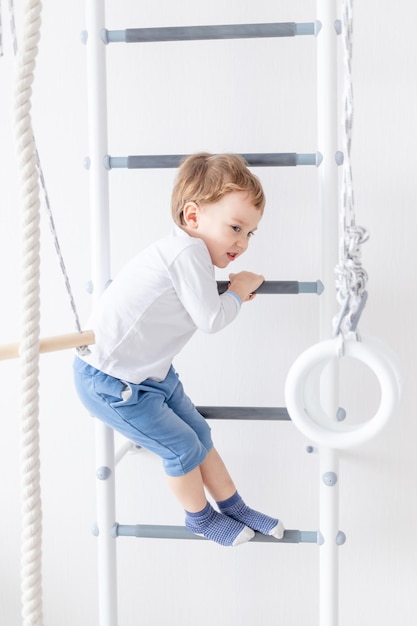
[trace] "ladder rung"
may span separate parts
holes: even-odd
[[[153,169],[176,168],[190,155],[131,155],[122,157],[106,156],[105,161],[106,168],[111,169],[123,168],[132,169]],[[251,167],[268,167],[272,166],[287,167],[302,165],[311,165],[318,166],[321,162],[321,155],[318,153],[249,153],[241,155]]]
[[[304,23],[287,22],[282,23],[239,24],[235,25],[208,25],[177,27],[134,28],[119,30],[106,30],[105,35],[105,43],[139,43],[173,41],[209,40],[258,38],[291,37],[302,35],[315,35],[317,31],[316,22]]]
[[[207,419],[236,420],[257,420],[261,421],[286,420],[291,420],[286,407],[259,407],[208,406],[197,406],[196,408],[203,417]]]
[[[283,294],[290,295],[304,293],[314,293],[320,295],[324,292],[324,284],[319,280],[311,282],[285,281],[266,281],[254,292],[257,294]],[[220,294],[224,293],[227,289],[229,285],[229,281],[217,281],[218,289]]]
[[[179,526],[149,525],[127,525],[115,524],[112,530],[113,537],[126,536],[141,538],[174,539],[197,540],[206,540],[205,538],[194,534],[185,527]],[[286,530],[283,538],[279,540],[273,537],[256,532],[254,537],[249,542],[265,542],[281,544],[284,543],[318,543],[318,533],[314,531]]]

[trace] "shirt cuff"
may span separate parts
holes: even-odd
[[[233,291],[229,289],[227,289],[224,293],[223,295],[227,295],[227,294],[232,296],[236,299],[239,304],[240,307],[242,303],[242,301],[238,294]]]

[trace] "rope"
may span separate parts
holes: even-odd
[[[36,164],[43,193],[44,201],[50,230],[53,240],[54,245],[58,258],[66,289],[74,319],[76,330],[81,333],[82,329],[79,318],[70,282],[68,274],[62,253],[54,220],[52,212],[47,189],[38,151],[35,142],[35,137],[34,139]]]
[[[343,135],[343,174],[341,194],[340,229],[341,234],[339,250],[339,262],[335,269],[336,279],[337,301],[341,306],[340,311],[334,321],[334,334],[346,334],[355,331],[362,311],[367,299],[366,286],[368,276],[361,263],[361,246],[369,237],[368,232],[362,227],[356,225],[355,216],[355,208],[351,159],[351,151],[353,120],[352,44],[353,38],[353,0],[344,0],[342,18],[343,32],[345,81],[344,86]]]
[[[17,158],[19,163],[21,194],[21,244],[22,248],[20,369],[21,373],[20,402],[21,428],[21,476],[22,522],[21,573],[22,614],[24,626],[42,626],[41,544],[42,538],[42,508],[40,488],[39,417],[39,382],[40,270],[39,187],[31,118],[31,98],[35,64],[40,36],[40,25],[41,3],[37,0],[25,0],[23,11],[23,36],[17,52],[14,97],[15,134]]]
[[[15,21],[14,8],[14,4],[13,0],[9,0],[9,19],[10,29],[12,37],[12,43],[15,57],[17,54],[17,45],[16,28]]]

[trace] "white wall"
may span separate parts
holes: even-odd
[[[384,339],[398,354],[406,384],[402,406],[384,432],[370,443],[342,454],[340,475],[341,525],[349,540],[341,549],[341,626],[414,625],[416,610],[416,453],[415,392],[410,384],[416,368],[415,294],[416,164],[417,113],[415,29],[417,6],[410,0],[398,2],[355,2],[354,82],[355,88],[354,176],[358,223],[368,226],[372,236],[363,253],[369,276],[369,302],[361,322],[361,331]],[[315,42],[312,37],[287,40],[244,41],[109,47],[109,150],[112,154],[207,151],[220,152],[315,151]],[[119,538],[118,542],[120,626],[171,624],[237,624],[241,626],[318,624],[318,550],[317,546],[254,544],[228,550],[207,542],[144,541]],[[71,383],[72,354],[65,352],[41,358],[41,433],[45,626],[97,626],[96,540],[88,530],[95,519],[94,423],[80,406]],[[87,150],[85,51],[78,39],[84,24],[84,2],[60,3],[44,0],[43,25],[34,91],[33,121],[57,227],[82,320],[87,318],[91,302],[83,287],[90,278],[88,174],[81,166]],[[234,325],[217,336],[196,336],[175,363],[196,404],[282,405],[286,372],[299,353],[318,340],[318,298],[314,296],[262,297],[246,307]],[[289,423],[213,423],[215,440],[248,503],[281,517],[288,528],[314,529],[318,528],[318,456],[305,454],[306,439]],[[264,273],[268,279],[314,280],[319,277],[320,257],[316,168],[258,169],[268,197],[266,215],[248,253],[238,266]],[[0,535],[0,623],[14,626],[20,623],[19,558],[19,484],[18,363],[1,362],[1,408],[3,435],[0,439],[1,530]],[[137,250],[169,228],[169,200],[174,171],[157,172],[114,171],[110,175],[113,274]],[[5,56],[0,61],[1,192],[0,266],[1,270],[1,344],[17,338],[19,330],[19,204],[10,113],[12,54],[6,19],[3,15]],[[109,28],[194,24],[315,20],[314,0],[300,0],[296,3],[167,1],[160,0],[121,8],[122,3],[108,2]],[[143,453],[127,457],[118,470],[118,522],[182,524],[183,514],[168,491],[158,459]],[[73,331],[73,322],[46,223],[43,218],[42,253],[42,335]],[[346,402],[371,411],[374,399],[353,372],[344,383]]]

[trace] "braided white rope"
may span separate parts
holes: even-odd
[[[40,0],[27,0],[24,4],[22,36],[17,50],[14,95],[15,135],[17,157],[19,162],[22,207],[21,214],[22,273],[21,282],[21,340],[20,345],[21,367],[20,406],[21,426],[21,469],[22,525],[21,569],[22,613],[24,626],[42,626],[41,546],[42,536],[42,508],[40,490],[39,419],[39,375],[40,269],[39,188],[31,119],[31,96],[38,42],[40,38],[40,24],[41,4]]]
[[[343,164],[343,175],[341,193],[340,224],[341,234],[339,252],[339,263],[336,268],[336,280],[337,300],[341,306],[341,312],[335,320],[335,334],[341,332],[345,334],[351,332],[353,325],[353,319],[363,301],[368,276],[361,263],[361,246],[368,238],[368,233],[364,228],[356,225],[355,218],[355,208],[351,159],[351,151],[353,120],[352,44],[353,38],[353,0],[344,0],[342,18],[344,53],[344,93],[343,132],[342,143],[344,159]]]

